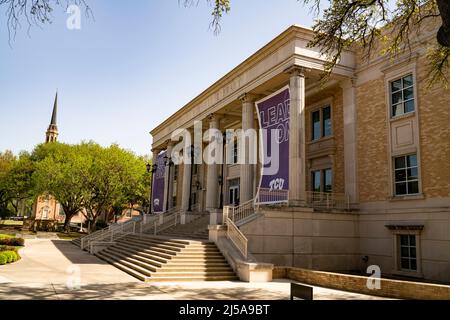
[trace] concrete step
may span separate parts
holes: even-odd
[[[147,254],[134,251],[135,252],[113,247],[109,247],[108,250],[114,252],[116,252],[120,254],[124,254],[124,255],[134,259],[142,261],[153,266],[157,268],[161,267],[166,264],[165,263],[154,259],[153,256]]]
[[[107,256],[102,254],[102,252],[97,252],[99,253],[94,254],[101,259],[109,263],[119,269],[138,279],[142,281],[146,281],[147,277],[139,272],[136,271],[126,266]]]
[[[185,277],[185,276],[167,276],[163,277],[149,277],[145,279],[145,282],[194,282],[215,281],[237,281],[240,279],[236,276],[198,276],[194,277],[190,276]]]
[[[109,248],[104,251],[104,253],[112,255],[116,257],[122,261],[124,260],[138,266],[153,272],[156,272],[159,267],[157,267],[150,263],[143,261],[143,259],[137,259],[127,254],[122,253],[114,250],[110,250]]]
[[[134,236],[127,236],[122,239],[131,240],[137,242],[149,244],[157,246],[159,246],[162,248],[166,247],[169,248],[177,248],[181,249],[190,244],[188,243],[180,243],[172,241],[167,241],[165,240],[146,237]]]
[[[129,250],[135,252],[143,253],[147,254],[151,256],[156,260],[161,262],[165,262],[168,260],[172,259],[175,255],[171,255],[163,253],[149,249],[141,248],[134,247],[132,244],[125,243],[121,243],[119,244],[115,244],[114,247],[120,247],[120,248]]]
[[[111,259],[116,262],[121,264],[140,273],[145,276],[150,276],[152,273],[152,271],[146,268],[142,267],[137,264],[133,262],[131,262],[114,253],[109,252],[105,250],[101,251],[101,255],[105,256]]]
[[[162,248],[135,242],[130,240],[124,240],[122,239],[116,242],[118,244],[132,246],[130,247],[136,248],[140,250],[149,250],[163,254],[173,256],[180,252],[178,249],[178,251],[166,249]]]
[[[216,267],[206,266],[208,267],[192,266],[190,267],[184,266],[176,268],[172,267],[167,267],[165,266],[161,268],[156,271],[158,274],[161,273],[172,273],[189,272],[187,273],[196,272],[201,272],[205,273],[212,272],[230,272],[234,273],[230,266],[225,265],[225,266]]]
[[[175,253],[180,251],[185,247],[180,247],[169,245],[165,245],[158,243],[144,240],[136,239],[123,238],[118,241],[119,242],[125,242],[132,243],[135,245],[139,245],[147,247],[151,247],[153,249],[157,249],[166,250],[169,252],[175,252]]]

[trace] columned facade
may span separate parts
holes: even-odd
[[[254,129],[254,117],[255,95],[245,94],[240,99],[242,102],[242,127],[243,133],[241,141],[241,153],[240,176],[240,202],[244,203],[254,198],[253,190],[254,176],[254,165],[250,162],[254,160],[249,151],[255,146],[250,145],[256,143],[245,133],[249,130]]]
[[[293,66],[286,71],[290,74],[290,80],[289,84],[290,90],[290,113],[289,128],[290,132],[289,139],[289,203],[293,205],[299,205],[304,204],[306,197],[306,144],[305,113],[305,69],[301,67]]]
[[[219,165],[213,161],[212,157],[217,155],[212,155],[208,152],[206,152],[207,160],[207,171],[206,194],[206,210],[209,211],[219,208],[218,200],[219,186]],[[207,140],[210,145],[216,145],[216,152],[219,152],[219,148],[222,148],[223,139],[222,136],[218,136],[212,135],[213,131],[219,132],[219,120],[216,115],[210,115],[208,121],[209,119],[209,124],[210,134]]]
[[[168,141],[166,152],[167,159],[165,171],[165,186],[166,186],[164,194],[164,205],[165,211],[169,211],[172,207],[173,206],[172,202],[173,188],[173,179],[174,169],[172,165],[172,159],[173,143],[172,141]]]

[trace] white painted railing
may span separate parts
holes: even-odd
[[[235,224],[230,218],[227,218],[226,221],[227,228],[227,232],[226,234],[228,239],[232,240],[231,241],[244,257],[246,260],[248,256],[248,240]]]
[[[265,205],[273,204],[288,203],[289,190],[276,190],[272,189],[260,188],[258,191],[257,198],[256,196],[255,203],[257,205]]]
[[[344,194],[332,193],[328,193],[307,191],[306,193],[307,201],[306,199],[307,205],[313,208],[330,209],[339,209],[350,210],[350,197]]]
[[[227,217],[233,221],[235,223],[237,223],[241,221],[255,213],[254,203],[254,199],[251,200],[246,202],[241,205],[235,207],[229,206],[228,205],[227,212],[228,212]]]

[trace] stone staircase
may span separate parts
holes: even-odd
[[[81,237],[73,240],[72,239],[72,243],[77,246],[80,247],[81,247]]]
[[[180,224],[176,226],[171,227],[161,232],[160,234],[167,237],[185,239],[194,239],[207,240],[209,237],[208,227],[210,219],[210,215],[199,215],[199,217],[186,224],[182,225]]]
[[[169,281],[173,282],[184,281],[227,281],[238,280],[238,278],[221,253],[214,243],[200,240],[188,240],[174,239],[162,236],[136,235],[129,235],[125,237],[117,240],[115,244],[102,251],[96,253],[96,256],[135,277],[146,282],[160,282]]]

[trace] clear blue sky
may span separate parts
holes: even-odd
[[[36,144],[43,142],[50,119],[55,91],[59,89],[59,105],[58,124],[60,132],[60,142],[77,143],[83,140],[93,140],[103,145],[116,143],[141,155],[150,154],[151,142],[149,131],[184,105],[225,74],[292,24],[312,25],[312,18],[308,10],[295,0],[250,0],[232,1],[232,12],[223,19],[221,32],[217,37],[209,29],[211,8],[207,6],[206,0],[200,0],[199,7],[185,8],[176,0],[136,0],[130,1],[86,0],[91,6],[95,20],[82,17],[81,30],[70,30],[66,28],[67,15],[62,8],[56,8],[53,23],[42,28],[33,27],[28,37],[25,24],[9,46],[4,11],[0,10],[0,152],[9,149],[16,153],[22,150],[32,150]]]

